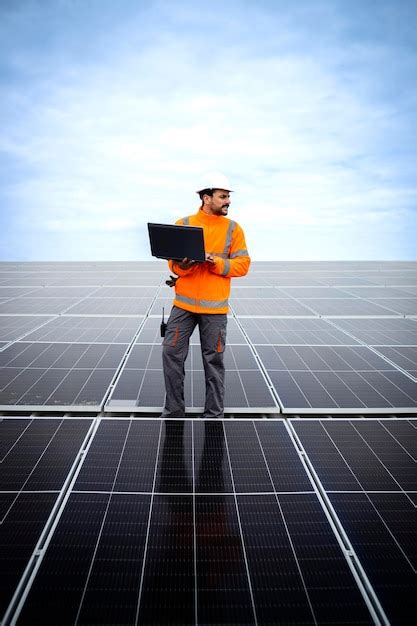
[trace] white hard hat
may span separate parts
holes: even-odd
[[[232,191],[230,187],[230,183],[226,176],[220,172],[216,171],[206,173],[202,178],[199,189],[195,192],[199,193],[206,189],[222,189],[228,191]]]

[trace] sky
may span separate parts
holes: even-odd
[[[205,171],[219,170],[229,178],[234,191],[228,216],[242,225],[252,260],[417,260],[417,2],[413,0],[211,0],[0,0],[0,261],[139,261],[151,259],[146,222],[171,223],[198,210],[199,200],[195,192]]]

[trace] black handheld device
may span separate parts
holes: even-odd
[[[162,321],[160,327],[160,329],[161,337],[165,337],[165,333],[167,325],[164,320],[164,306],[162,309]]]

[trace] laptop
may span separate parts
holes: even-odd
[[[203,228],[199,227],[174,225],[164,224],[148,223],[149,236],[152,256],[164,259],[181,260],[186,257],[191,260],[201,262],[205,262],[205,252],[204,245]]]

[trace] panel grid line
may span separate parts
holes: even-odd
[[[92,558],[82,594],[74,624],[74,626],[77,626],[90,579],[96,556],[101,539],[112,497],[112,491],[111,489],[101,524]],[[112,487],[113,488],[116,482],[124,452],[132,423],[130,420],[126,433],[122,450],[119,459],[116,471],[114,477]]]
[[[400,551],[409,564],[412,570],[416,573],[416,569],[410,561],[408,557],[400,545],[390,529],[370,498],[368,497],[368,493],[366,492],[359,479],[353,471],[350,466],[350,465],[337,444],[334,441],[332,437],[328,432],[324,426],[322,426],[334,446],[352,473],[361,488],[361,492],[365,494],[370,504],[375,511],[378,516]]]
[[[280,511],[281,516],[291,548],[294,558],[302,583],[307,599],[312,616],[314,620],[314,624],[318,626],[317,619],[311,601],[310,595],[308,591],[298,558],[296,552],[291,535],[289,531],[280,500],[279,499],[278,494],[274,489],[274,495]],[[275,487],[272,476],[259,435],[256,425],[252,421],[255,432],[262,454],[268,473],[272,485]],[[314,489],[312,491],[314,494]]]
[[[162,430],[162,420],[160,425],[158,441],[158,445],[156,454],[155,463],[152,491],[147,526],[146,536],[144,549],[140,584],[138,596],[136,613],[135,620],[135,626],[138,626],[138,624],[142,594],[146,560],[148,545],[151,520],[155,490],[156,478],[157,472],[161,438]]]
[[[254,598],[252,584],[249,569],[246,551],[241,522],[235,486],[234,477],[231,461],[226,431],[223,420],[222,424],[223,428],[223,434],[228,460],[233,492],[233,494],[237,516],[240,534],[241,543],[244,556],[245,565],[247,577],[251,599],[252,605],[253,614],[255,626],[258,626],[258,621]]]
[[[369,610],[377,626],[390,626],[390,623],[375,591],[372,586],[364,568],[354,549],[334,508],[328,497],[323,485],[293,425],[293,419],[284,420],[284,425],[295,447],[303,465],[314,487],[317,496],[324,512],[330,524],[338,542],[343,552]]]
[[[15,626],[35,578],[65,507],[71,493],[71,489],[77,478],[100,423],[100,418],[93,419],[77,455],[69,472],[42,532],[38,542],[16,588],[15,592],[8,606],[3,618],[3,626],[9,625]]]

